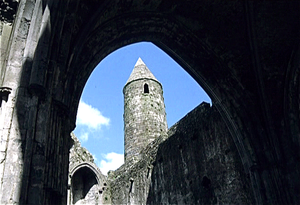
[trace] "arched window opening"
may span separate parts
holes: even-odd
[[[91,204],[97,195],[96,193],[98,190],[97,185],[98,185],[95,174],[88,168],[84,167],[75,172],[72,178],[71,187],[72,185],[72,203],[70,204],[83,203],[87,203]]]
[[[149,88],[148,84],[144,84],[144,93],[149,93]]]

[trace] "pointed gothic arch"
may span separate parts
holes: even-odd
[[[1,203],[8,204],[13,200],[22,204],[41,202],[47,204],[64,203],[67,173],[66,167],[60,168],[68,160],[69,134],[75,126],[76,112],[82,90],[94,67],[108,54],[121,47],[135,42],[146,41],[152,42],[167,53],[185,69],[201,86],[208,94],[221,114],[231,133],[245,170],[251,181],[256,203],[286,204],[299,201],[300,195],[292,187],[299,187],[299,144],[297,137],[299,133],[299,117],[298,98],[295,94],[299,88],[299,18],[299,1],[281,2],[217,1],[141,1],[136,0],[128,1],[34,1],[25,0],[20,2],[17,15],[9,34],[6,57],[1,66],[1,87],[12,88],[7,101],[0,106],[5,112],[5,121],[0,118],[6,150],[1,168],[2,174],[2,190],[8,190],[9,194],[1,195]],[[50,183],[53,176],[60,176],[56,180],[64,183]],[[60,153],[60,157],[53,159],[52,152]],[[20,166],[15,166],[11,159],[20,161]]]
[[[100,189],[104,186],[105,181],[104,181],[99,169],[95,166],[95,164],[87,161],[86,162],[80,163],[73,167],[69,174],[69,179],[70,191],[68,195],[68,205],[75,204],[79,201],[84,199],[87,198],[87,194],[91,193],[94,197],[99,196],[93,200],[93,203],[97,204],[101,201],[101,197],[99,193]]]
[[[89,76],[95,67],[105,56],[123,46],[143,41],[151,42],[169,55],[193,77],[212,99],[213,104],[217,107],[229,129],[234,139],[239,153],[243,153],[242,161],[245,170],[249,170],[256,158],[256,156],[248,139],[243,138],[243,127],[236,125],[238,124],[242,125],[241,119],[232,117],[241,114],[250,118],[251,114],[247,112],[245,105],[235,101],[235,93],[242,93],[243,89],[237,80],[229,74],[230,69],[228,67],[206,42],[193,35],[192,30],[188,29],[185,25],[167,15],[163,15],[159,13],[146,12],[141,15],[119,15],[107,20],[107,23],[103,25],[96,21],[102,18],[100,13],[92,17],[92,22],[100,27],[86,27],[80,32],[85,33],[92,33],[82,41],[76,42],[74,51],[71,56],[65,75],[69,76],[64,83],[66,87],[76,87],[68,93],[74,104],[70,105],[71,114],[76,113],[77,107],[83,88]],[[224,80],[225,75],[230,84],[235,85],[233,90],[228,90],[226,84],[215,85]],[[180,43],[175,40],[178,35],[182,36]],[[117,29],[111,29],[111,25],[115,25],[119,25]],[[239,104],[239,108],[235,110],[233,104]],[[251,101],[250,97],[245,92],[245,98]],[[188,49],[197,55],[187,52]],[[200,45],[195,49],[195,44]],[[211,71],[211,73],[208,72],[208,66]],[[101,46],[91,46],[91,44],[96,45]],[[106,32],[104,36],[102,32]],[[137,26],[132,27],[132,24]],[[88,55],[91,53],[95,55]]]

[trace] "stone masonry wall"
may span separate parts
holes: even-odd
[[[5,60],[7,53],[7,48],[12,29],[12,24],[14,19],[16,15],[18,5],[18,1],[14,0],[2,0],[0,3],[0,85],[2,84],[4,69],[2,69],[6,66],[4,66]]]
[[[154,162],[155,162],[157,150],[159,146],[167,137],[167,135],[163,135],[165,136],[160,136],[150,143],[146,147],[141,153],[141,160],[133,164],[131,163],[127,163],[123,164],[120,168],[115,171],[110,171],[108,174],[108,185],[107,189],[104,193],[104,202],[108,203],[109,202],[116,205],[121,204],[145,204],[147,200],[150,185],[151,181],[151,176]]]
[[[69,174],[69,181],[68,200],[67,204],[69,205],[74,204],[78,205],[79,204],[88,204],[93,205],[102,204],[102,193],[105,189],[106,185],[106,176],[103,175],[100,170],[94,162],[94,159],[92,155],[88,150],[81,146],[80,142],[74,134],[75,133],[70,133],[73,141],[73,145],[70,151]]]
[[[17,1],[5,0],[0,3],[0,38],[1,43],[0,50],[0,94],[2,98],[0,113],[0,142],[1,153],[0,168],[0,204],[66,204],[70,140],[70,133],[72,124],[69,118],[69,111],[66,105],[53,98],[51,92],[45,92],[45,88],[38,88],[34,86],[29,88],[31,71],[33,64],[38,65],[43,62],[43,66],[38,66],[40,71],[50,66],[45,66],[49,60],[49,50],[47,46],[50,41],[50,34],[45,38],[45,28],[49,25],[51,20],[49,7],[43,7],[44,1],[21,1],[17,5]],[[45,52],[36,52],[37,47]],[[3,93],[7,95],[3,100]],[[16,18],[13,17],[17,10]],[[43,60],[33,60],[40,59],[42,55]],[[41,80],[44,77],[36,77]],[[51,30],[55,33],[54,28]]]
[[[107,199],[111,199],[111,204],[222,204],[254,204],[249,178],[244,175],[244,171],[236,148],[227,129],[215,107],[211,107],[206,103],[202,103],[172,127],[170,129],[167,136],[161,136],[148,145],[141,155],[141,160],[132,165],[124,165],[116,171],[108,173],[108,188],[106,192]]]
[[[74,129],[78,104],[83,88],[96,65],[108,54],[123,46],[142,41],[152,42],[173,57],[208,92],[221,114],[239,151],[245,171],[250,177],[256,204],[297,204],[300,200],[300,144],[299,140],[300,126],[299,90],[300,80],[300,26],[299,1],[182,1],[164,1],[160,0],[146,1],[132,0],[128,1],[110,0],[96,1],[76,0],[72,1],[44,0],[21,0],[18,5],[17,14],[11,27],[4,21],[1,33],[1,51],[3,51],[1,74],[1,93],[5,94],[1,106],[0,130],[1,134],[0,187],[0,204],[66,204],[67,177],[69,160],[70,132]],[[188,163],[193,153],[202,153],[201,149],[215,148],[215,153],[223,153],[224,139],[214,135],[217,140],[209,146],[204,143],[211,134],[198,142],[191,143],[188,132],[187,142],[182,143],[182,154],[187,153],[189,157],[182,157]],[[202,176],[206,188],[210,183],[215,197],[222,189],[216,186],[217,182],[207,174],[215,176],[209,167],[209,163],[205,161],[198,174]],[[162,179],[154,189],[155,197],[163,197],[166,188],[159,186],[168,182],[165,174],[158,172]],[[172,159],[171,164],[166,165],[169,154],[162,158],[161,170],[168,170],[177,159]],[[212,161],[222,165],[229,155],[216,154]],[[179,182],[172,182],[171,190],[177,190]],[[201,159],[212,159],[204,154],[200,156],[194,154]],[[209,125],[220,134],[223,129]],[[180,169],[176,176],[187,176]],[[192,147],[190,152],[184,150],[184,145]],[[162,145],[162,152],[168,148],[167,143]],[[186,173],[193,173],[189,166]],[[15,2],[12,0],[2,0],[1,2]],[[196,128],[187,126],[192,132]],[[220,139],[223,144],[216,146]],[[173,147],[169,150],[180,152]],[[197,183],[202,181],[195,179]]]
[[[74,167],[81,163],[85,162],[89,162],[94,163],[94,159],[92,155],[86,148],[82,147],[78,139],[72,131],[71,135],[72,141],[73,139],[73,144],[70,150],[70,155],[69,168],[69,172],[74,169]]]
[[[139,156],[140,151],[145,148],[147,144],[148,144],[159,136],[167,132],[167,126],[165,108],[162,88],[160,83],[153,80],[146,79],[142,79],[131,82],[125,86],[124,91],[124,133],[125,137],[124,141],[125,145],[125,162],[133,161],[137,161],[140,159]],[[144,93],[144,86],[147,82],[149,89],[149,93]]]
[[[250,182],[248,177],[244,175],[244,171],[236,148],[231,138],[229,131],[215,108],[206,103],[203,103],[187,115],[169,130],[169,138],[159,146],[154,168],[153,168],[150,188],[147,200],[147,204],[254,204],[253,197],[251,194]]]

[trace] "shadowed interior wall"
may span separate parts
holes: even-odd
[[[72,204],[77,204],[83,201],[84,199],[84,203],[92,204],[96,204],[98,201],[97,193],[99,190],[97,181],[95,175],[92,171],[87,168],[82,168],[77,171],[74,174],[72,178]]]
[[[249,178],[244,173],[243,167],[238,152],[227,128],[215,107],[206,103],[202,103],[172,127],[170,129],[168,133],[168,139],[159,145],[157,154],[152,171],[149,194],[147,200],[147,204],[225,204],[254,204],[254,199],[251,190],[251,186]]]
[[[214,106],[210,107],[209,103],[203,103],[170,128],[167,136],[161,136],[147,146],[141,154],[141,160],[132,166],[125,163],[122,167],[108,175],[108,189],[105,194],[111,197],[112,204],[187,204],[253,204],[255,200],[251,190],[251,183],[249,177],[245,175],[238,151],[231,137],[229,132],[220,115]]]
[[[135,42],[146,41],[152,42],[176,60],[202,87],[209,95],[227,127],[239,154],[246,176],[250,178],[253,195],[257,204],[297,204],[300,200],[300,134],[300,110],[299,103],[300,71],[300,1],[229,1],[215,0],[211,1],[127,0],[66,0],[62,1],[40,0],[21,0],[17,9],[13,3],[9,12],[1,4],[1,35],[7,42],[1,40],[1,77],[0,94],[2,99],[0,126],[1,135],[0,154],[0,204],[65,204],[68,176],[68,160],[70,144],[70,132],[74,129],[79,100],[85,84],[96,65],[110,53],[121,47]],[[207,175],[204,184],[215,183]],[[17,2],[13,0],[5,0],[6,2]],[[8,17],[2,13],[7,11]]]

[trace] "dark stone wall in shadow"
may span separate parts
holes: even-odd
[[[108,187],[104,194],[110,198],[112,204],[124,204],[128,203],[133,204],[179,204],[251,204],[255,203],[255,199],[252,193],[250,177],[245,172],[237,149],[233,141],[229,131],[215,107],[203,102],[172,127],[170,129],[167,136],[161,136],[147,146],[141,153],[141,160],[134,164],[124,164],[119,169],[108,174]]]
[[[142,1],[138,0],[126,1],[88,1],[84,0],[68,1],[36,1],[26,0],[20,2],[7,53],[7,62],[2,86],[12,89],[7,101],[1,105],[7,116],[4,138],[5,154],[2,187],[6,192],[2,194],[1,203],[63,204],[66,200],[68,152],[70,144],[70,132],[75,127],[76,112],[81,92],[91,72],[99,61],[118,48],[139,41],[151,41],[164,50],[189,72],[210,96],[228,129],[238,151],[246,174],[249,174],[256,204],[290,204],[298,202],[300,198],[299,128],[300,122],[299,95],[299,60],[300,6],[298,1],[279,2],[263,1],[170,1],[164,0]],[[206,167],[210,167],[209,163],[201,169],[197,184],[203,185],[203,189],[211,187],[213,191],[207,192],[208,199],[214,201],[218,191],[215,180],[208,175],[215,172],[201,172]],[[187,142],[180,144],[177,151],[173,146],[163,148],[180,154],[187,146],[193,154],[198,140],[191,144]],[[157,177],[165,177],[157,170]],[[212,146],[203,148],[217,148],[212,141]],[[186,136],[181,132],[177,132],[177,136]],[[224,153],[220,146],[216,151]],[[197,149],[203,146],[202,140]],[[168,166],[164,164],[163,168],[168,170]],[[225,160],[220,156],[219,161]]]
[[[246,176],[237,150],[228,130],[216,108],[206,103],[203,103],[189,113],[169,130],[169,138],[161,144],[159,146],[151,177],[151,181],[147,204],[244,204],[253,204],[255,200],[251,192],[251,185],[249,176]]]

